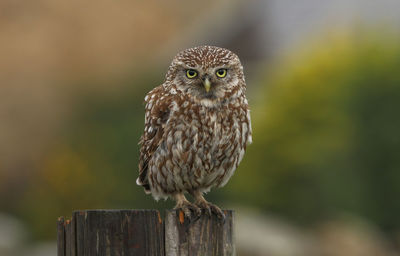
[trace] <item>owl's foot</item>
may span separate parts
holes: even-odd
[[[188,201],[183,194],[177,194],[175,197],[177,203],[175,207],[173,208],[176,210],[181,210],[186,218],[190,221],[194,221],[198,219],[201,215],[201,209],[196,205]]]
[[[220,219],[225,220],[225,215],[223,211],[217,206],[205,200],[203,196],[201,194],[197,193],[195,195],[194,193],[195,200],[195,204],[199,207],[204,210],[207,215],[211,217],[212,213],[216,214],[216,216]]]
[[[191,221],[195,221],[196,220],[201,216],[201,209],[194,204],[191,203],[187,201],[187,202],[181,204],[177,204],[174,208],[174,209],[182,211],[187,219]]]
[[[204,209],[205,213],[209,216],[211,217],[212,213],[216,214],[216,216],[220,219],[224,220],[225,219],[225,215],[223,211],[217,206],[216,205],[206,201],[205,202],[201,202],[197,204],[200,208]]]

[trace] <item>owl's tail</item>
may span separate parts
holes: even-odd
[[[150,187],[148,183],[145,183],[140,180],[140,177],[136,179],[136,184],[143,187],[144,188],[144,192],[147,194],[151,194],[151,192]]]

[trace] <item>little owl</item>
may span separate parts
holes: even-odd
[[[215,213],[220,219],[225,217],[221,209],[205,200],[203,193],[208,192],[211,188],[224,186],[233,174],[243,157],[246,149],[246,145],[252,143],[249,107],[245,94],[246,86],[243,72],[243,68],[237,55],[226,49],[210,46],[201,46],[181,51],[173,60],[167,72],[165,82],[149,92],[145,98],[145,129],[140,141],[141,148],[140,153],[138,185],[143,186],[146,193],[150,193],[156,199],[172,197],[176,202],[176,209],[182,210],[187,218],[191,218],[193,212],[198,218],[203,208],[207,214]],[[184,192],[193,195],[194,203],[189,202],[185,197]]]

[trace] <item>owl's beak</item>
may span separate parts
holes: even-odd
[[[203,81],[204,87],[207,93],[209,92],[211,87],[211,83],[209,79],[210,78],[207,78]]]

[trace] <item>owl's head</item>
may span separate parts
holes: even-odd
[[[170,65],[166,78],[167,84],[173,84],[182,93],[188,94],[199,100],[206,99],[216,101],[231,95],[233,91],[240,89],[244,90],[245,83],[244,81],[243,68],[237,55],[226,49],[213,46],[200,46],[184,50],[177,54]]]

